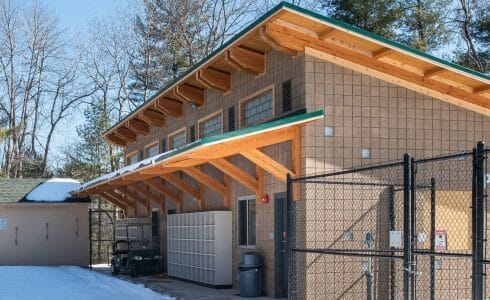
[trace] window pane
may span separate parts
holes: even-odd
[[[254,198],[245,202],[249,203],[248,204],[248,239],[247,244],[250,245],[255,245],[256,241],[256,231],[255,233],[256,227],[256,214],[255,210],[256,206],[256,202]]]
[[[173,135],[170,139],[170,150],[182,147],[186,144],[186,134],[184,130],[183,132]]]
[[[247,233],[246,222],[246,218],[247,208],[246,210],[247,201],[238,201],[238,213],[237,211],[238,219],[238,235],[239,245],[247,245]]]
[[[154,156],[158,154],[159,152],[159,145],[157,144],[154,145],[146,149],[146,158]]]
[[[259,122],[272,116],[273,115],[272,104],[272,92],[270,91],[266,93],[256,97],[248,101],[243,104],[243,121],[245,126],[248,126],[259,123]]]
[[[200,123],[200,137],[203,138],[223,133],[222,132],[222,115],[221,113],[217,115]]]
[[[137,154],[133,154],[135,155],[128,156],[127,159],[127,165],[130,165],[138,162],[138,158]]]

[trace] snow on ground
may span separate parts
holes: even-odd
[[[71,179],[57,178],[53,178],[39,185],[26,195],[26,199],[30,201],[36,201],[61,202],[70,197],[71,197],[70,192],[77,190],[82,186],[79,181]]]
[[[152,300],[157,300],[173,299],[164,296],[144,287],[144,286],[125,281],[90,270],[72,266],[50,267],[18,266],[0,266],[0,300],[64,300],[68,299],[73,300],[95,300],[99,299],[108,300],[115,299],[120,300],[129,299]]]

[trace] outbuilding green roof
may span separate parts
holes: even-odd
[[[13,203],[21,201],[25,196],[37,186],[42,183],[46,181],[46,179],[19,179],[15,178],[13,179],[0,179],[0,203]]]

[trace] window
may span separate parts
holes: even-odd
[[[145,158],[148,158],[157,155],[159,152],[159,146],[157,141],[156,143],[155,143],[151,145],[146,147],[145,150]]]
[[[126,157],[126,165],[130,165],[138,162],[138,153],[136,152],[135,152],[128,154]]]
[[[238,207],[237,211],[238,217],[238,240],[240,246],[254,246],[256,239],[256,200],[253,196],[251,197],[244,197],[238,199]]]
[[[203,138],[216,135],[222,133],[222,113],[220,112],[211,116],[199,121],[199,138]]]
[[[249,126],[254,125],[271,118],[273,115],[273,94],[271,89],[242,103],[242,126]]]
[[[185,129],[183,129],[169,136],[169,150],[171,150],[182,147],[186,144],[186,133]]]

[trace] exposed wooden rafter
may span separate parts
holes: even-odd
[[[220,159],[210,160],[209,163],[224,173],[228,175],[237,181],[250,189],[255,192],[257,192],[259,188],[258,180],[241,169],[237,167],[226,159],[222,158]]]
[[[163,194],[167,196],[178,205],[181,205],[182,198],[180,194],[176,192],[175,192],[166,186],[165,185],[164,183],[160,181],[156,178],[152,179],[144,180],[143,182]]]
[[[187,183],[182,179],[172,174],[168,174],[164,175],[161,175],[160,177],[177,188],[188,193],[192,196],[197,199],[201,196],[199,189],[195,188],[189,184]]]
[[[160,127],[160,128],[164,126],[165,124],[165,114],[157,110],[149,108],[150,109],[143,110],[140,115],[140,117],[149,123],[153,126]]]
[[[117,198],[112,196],[112,195],[106,192],[102,192],[102,191],[97,194],[99,195],[115,205],[116,206],[124,210],[127,208],[127,205],[125,204]]]
[[[145,121],[137,118],[132,118],[127,121],[126,126],[133,131],[137,133],[145,136],[149,135],[150,128],[149,124]]]
[[[225,195],[226,191],[226,187],[221,183],[211,177],[207,174],[195,167],[189,167],[191,168],[186,168],[181,171],[185,172],[188,175],[195,179],[197,181],[214,190],[222,195]]]
[[[427,78],[435,76],[437,76],[444,73],[448,71],[449,70],[439,67],[434,67],[430,69],[429,69],[424,72],[424,77]]]
[[[119,126],[116,131],[117,135],[118,135],[128,141],[132,142],[136,142],[137,136],[137,134],[126,126]]]
[[[276,50],[286,53],[294,57],[298,56],[301,51],[295,50],[292,49],[284,46],[277,42],[275,39],[268,35],[265,26],[262,26],[259,30],[259,35],[262,40],[271,47],[275,49]]]
[[[165,98],[160,98],[156,100],[155,105],[162,111],[169,115],[177,118],[182,116],[183,112],[183,103],[179,101],[173,99],[167,98],[163,97]]]
[[[147,204],[146,201],[142,199],[139,195],[132,191],[126,186],[120,186],[122,187],[117,187],[116,190],[121,193],[132,199],[136,202],[144,206],[148,205]]]
[[[476,94],[490,93],[490,85],[484,85],[473,89],[473,93]]]
[[[259,204],[263,202],[260,200],[262,200],[264,196],[264,190],[265,184],[264,180],[265,176],[264,171],[260,166],[256,165],[256,176],[258,183],[258,189],[256,192],[256,200]]]
[[[211,68],[206,68],[198,71],[196,77],[200,82],[208,87],[216,89],[226,93],[230,92],[232,88],[231,74],[227,73]]]
[[[204,105],[205,101],[205,97],[204,90],[184,83],[184,84],[177,85],[175,88],[175,94],[176,94],[186,101],[198,105],[196,106],[200,106]]]
[[[226,54],[226,59],[230,61],[234,65],[238,66],[241,70],[246,71],[255,75],[260,75],[265,72],[266,64],[266,58],[265,53],[260,53],[253,51],[240,47],[233,47],[228,50]]]
[[[256,149],[245,151],[239,153],[260,167],[273,176],[284,182],[286,182],[287,177],[288,173],[294,176],[296,174],[264,153]]]
[[[114,133],[110,133],[112,134],[108,134],[107,137],[108,141],[113,144],[122,147],[126,147],[127,141],[126,141],[118,136]]]
[[[372,52],[372,58],[376,59],[380,59],[393,53],[393,49],[385,47],[380,49]]]
[[[326,30],[325,31],[320,33],[319,35],[319,39],[322,40],[324,40],[332,36],[336,33],[336,29],[334,28],[330,28]]]

